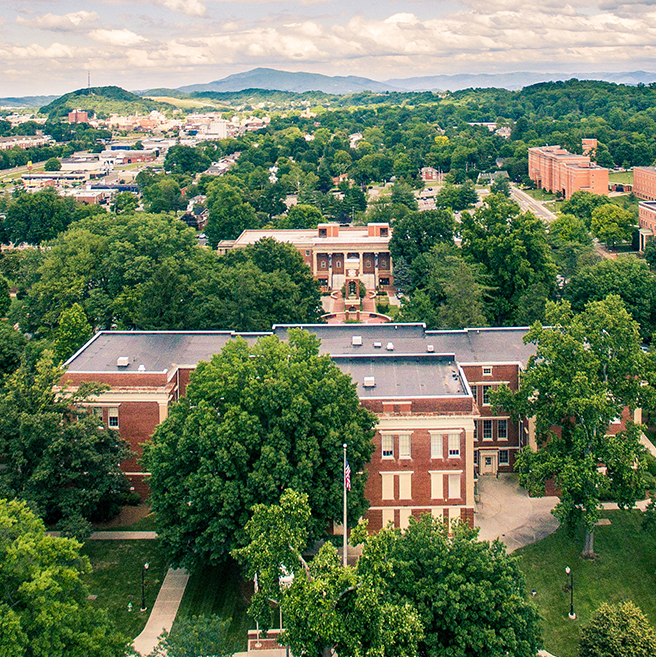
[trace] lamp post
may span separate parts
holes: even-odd
[[[140,611],[142,612],[146,611],[145,587],[145,579],[146,573],[149,567],[149,563],[147,562],[143,565],[142,574],[142,603]]]
[[[573,573],[570,567],[568,565],[565,570],[566,570],[566,574],[570,575],[570,583],[569,587],[570,593],[570,611],[568,615],[571,620],[576,619],[576,615],[574,611],[574,586]]]

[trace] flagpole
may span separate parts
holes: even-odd
[[[347,445],[345,442],[343,445],[343,529],[344,533],[343,538],[343,566],[347,567],[347,548],[348,540],[347,533],[348,535],[347,526],[347,498],[346,475],[346,464],[347,462],[346,457]]]

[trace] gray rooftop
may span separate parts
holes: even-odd
[[[403,324],[359,325],[347,324],[343,325],[298,325],[317,335],[321,340],[321,352],[336,356],[341,355],[377,357],[383,355],[452,354],[458,364],[512,362],[525,364],[529,356],[534,353],[534,346],[522,344],[527,328],[497,328],[467,329],[459,331],[426,331],[424,324]],[[201,360],[206,361],[219,352],[228,341],[239,335],[250,341],[271,333],[254,333],[240,334],[229,331],[103,331],[97,334],[67,362],[69,372],[129,372],[143,370],[150,372],[170,371],[178,366],[194,366]],[[273,326],[273,333],[285,341],[290,326]],[[128,366],[119,367],[117,362],[120,357],[128,358]]]

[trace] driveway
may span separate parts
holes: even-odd
[[[500,474],[498,478],[489,475],[478,477],[478,491],[480,495],[480,502],[476,504],[475,525],[480,528],[479,539],[490,541],[498,537],[507,547],[509,552],[542,539],[555,531],[559,525],[559,521],[550,513],[557,502],[557,497],[530,498],[525,490],[519,487],[517,474]]]

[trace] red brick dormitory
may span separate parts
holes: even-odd
[[[406,527],[410,516],[429,512],[448,519],[461,518],[473,523],[475,477],[512,470],[517,450],[529,442],[531,427],[528,422],[512,422],[509,417],[492,413],[489,391],[504,383],[516,389],[519,376],[534,348],[523,343],[526,328],[489,328],[452,331],[428,331],[423,324],[345,325],[303,325],[321,339],[321,352],[329,354],[340,369],[353,377],[362,404],[379,416],[366,491],[370,506],[367,516],[373,531],[393,521],[396,526]],[[167,417],[169,406],[185,394],[190,375],[200,360],[208,360],[238,334],[228,331],[192,332],[99,332],[68,361],[64,381],[70,389],[85,381],[98,381],[110,387],[93,402],[110,428],[117,429],[138,455],[142,444],[150,439],[156,426]],[[122,464],[137,492],[147,496],[146,473],[141,471],[136,458]],[[270,333],[242,334],[248,342],[272,333],[285,341],[289,326],[274,326]]]

